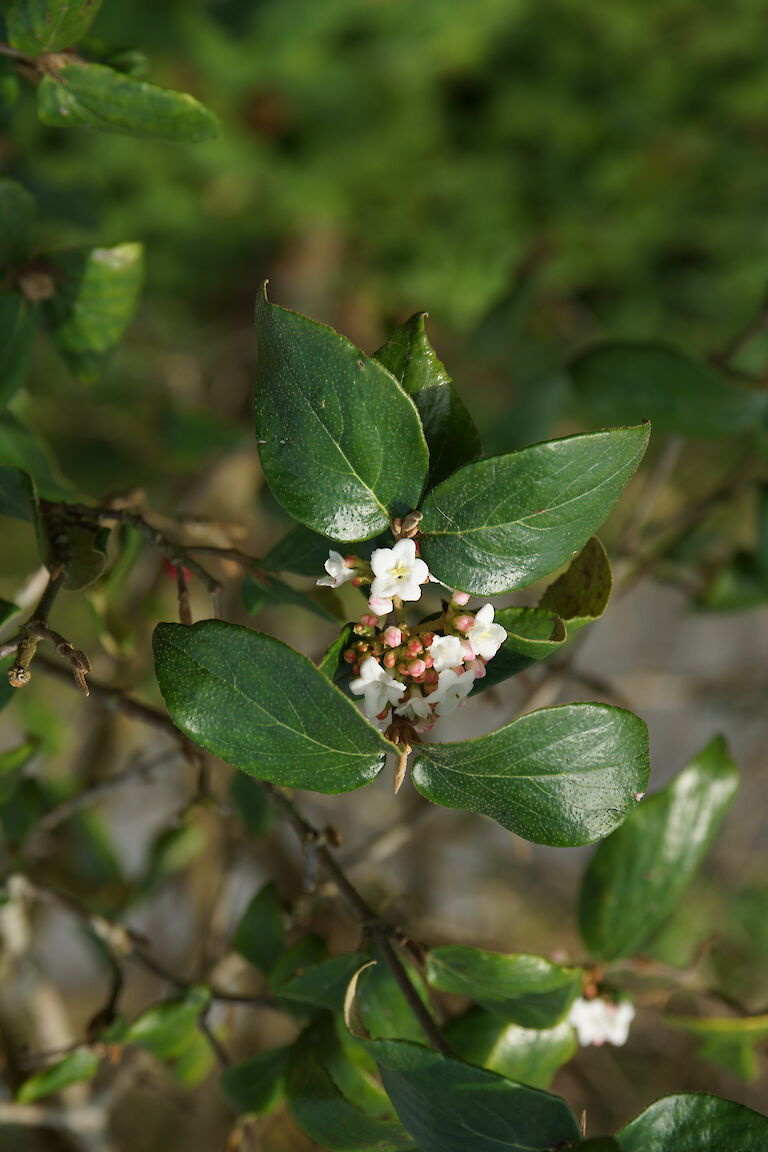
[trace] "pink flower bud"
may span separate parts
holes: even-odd
[[[401,676],[405,676],[409,674],[408,671],[408,665],[402,662],[397,665],[397,671]]]
[[[355,662],[356,656],[355,650],[350,648],[344,651],[343,657],[346,662],[351,664]]]
[[[378,617],[369,612],[360,617],[360,623],[367,627],[375,627],[378,622]]]
[[[423,659],[413,659],[407,666],[407,671],[409,675],[416,677],[420,676],[426,671],[426,665]]]
[[[431,632],[426,632],[422,637],[422,641],[425,648],[429,648],[434,641],[435,637],[435,633]]]
[[[425,683],[426,679],[426,673],[424,672],[420,674],[413,676],[413,682],[419,684]]]
[[[378,714],[377,719],[381,721],[385,720],[389,713],[389,706],[382,711],[382,712]]]
[[[487,673],[485,664],[481,659],[477,658],[470,662],[467,669],[474,672],[477,679],[481,679],[485,677]]]
[[[360,587],[363,582],[361,577],[355,575],[351,582],[354,587]]]
[[[406,655],[413,657],[418,656],[423,650],[423,645],[421,641],[418,637],[412,637],[408,642],[406,646]]]
[[[431,655],[427,654],[423,658],[423,660],[426,668],[432,668],[433,664],[433,659]]]
[[[353,569],[357,566],[358,560],[357,556],[350,555],[344,558],[344,563],[347,568]]]
[[[388,614],[391,610],[391,601],[386,600],[376,596],[371,596],[368,601],[369,609],[378,616]]]
[[[384,644],[391,648],[396,648],[402,643],[402,633],[399,627],[392,625],[386,629],[382,635],[382,637]]]
[[[454,619],[454,627],[461,632],[468,632],[474,623],[474,616],[467,614],[463,614]]]
[[[393,668],[397,660],[397,653],[391,650],[384,654],[383,661],[384,666],[388,668]]]
[[[438,680],[438,674],[433,668],[429,668],[425,673],[425,679],[428,684],[437,684]]]
[[[451,603],[460,607],[466,606],[470,598],[470,594],[465,592],[457,591],[452,592]]]

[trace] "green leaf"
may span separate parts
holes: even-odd
[[[368,962],[369,957],[363,953],[352,953],[331,957],[306,969],[280,986],[279,992],[282,999],[288,999],[337,1012],[342,1011],[346,989],[355,972]]]
[[[572,1152],[621,1152],[621,1146],[611,1137],[596,1137],[582,1142],[578,1144],[573,1148]]]
[[[298,524],[273,546],[261,562],[261,569],[267,571],[282,571],[316,578],[324,574],[324,565],[330,550],[339,550],[337,542],[306,527],[302,524]],[[376,541],[361,541],[355,543],[353,551],[355,555],[361,558],[369,558]]]
[[[19,86],[19,80],[12,61],[8,58],[1,58],[0,63],[0,114],[13,107],[18,98]]]
[[[19,1103],[27,1104],[61,1091],[74,1084],[92,1079],[98,1070],[101,1058],[89,1048],[78,1048],[50,1066],[40,1069],[24,1082],[18,1092],[17,1099]]]
[[[526,669],[539,660],[545,659],[562,648],[567,638],[566,624],[554,613],[538,608],[512,606],[495,612],[494,620],[507,630],[507,637],[499,650],[486,667],[486,675],[474,683],[472,695],[477,695]]]
[[[5,405],[25,382],[33,347],[36,328],[36,316],[34,307],[21,295],[15,292],[0,293],[0,405]]]
[[[519,954],[509,955],[450,945],[431,949],[427,959],[426,976],[428,983],[439,990],[468,997],[490,1011],[526,1028],[549,1028],[562,1020],[582,988],[582,970],[577,968],[564,968],[539,956]]]
[[[160,884],[183,871],[197,858],[204,849],[208,840],[203,824],[199,821],[188,821],[178,825],[162,829],[152,842],[142,886],[145,891],[152,891]]]
[[[35,201],[28,191],[19,183],[11,179],[0,178],[0,267],[15,267],[25,262],[34,251],[36,225],[36,206]]]
[[[288,982],[296,975],[326,959],[327,952],[324,940],[316,934],[310,933],[300,938],[279,955],[269,973],[269,987],[279,995],[284,984]],[[300,1017],[308,1015],[298,1009],[298,1002],[294,1004],[297,1010],[294,1014]]]
[[[537,1152],[547,1152],[560,1143],[579,1139],[579,1128],[564,1100],[541,1091],[509,1081],[494,1073],[462,1062],[409,1042],[379,1040],[365,1045],[378,1063],[385,1088],[404,1126],[411,1134],[422,1152]]]
[[[735,382],[706,365],[666,346],[629,342],[614,342],[600,345],[583,353],[570,365],[570,374],[577,398],[597,425],[633,423],[649,418],[657,432],[694,437],[727,437],[755,426],[768,409],[768,395]]]
[[[0,629],[4,626],[22,611],[17,604],[0,598]]]
[[[704,1093],[671,1095],[656,1101],[638,1117],[617,1134],[622,1152],[745,1152],[764,1152],[768,1144],[768,1118],[740,1104]]]
[[[291,1046],[285,1046],[258,1054],[241,1063],[225,1069],[220,1080],[222,1093],[230,1106],[237,1114],[267,1115],[280,1105],[285,1095],[286,1087],[286,1068]]]
[[[237,770],[232,775],[230,782],[230,795],[235,808],[249,835],[257,837],[265,834],[274,823],[275,813],[266,788],[261,782]]]
[[[343,659],[343,652],[349,645],[354,635],[354,625],[350,623],[344,625],[338,637],[330,644],[318,665],[318,670],[332,681],[338,679],[341,671],[349,667]]]
[[[649,426],[644,425],[555,440],[465,466],[428,494],[423,505],[421,552],[433,575],[450,586],[483,595],[496,595],[530,584],[558,568],[580,550],[611,512],[643,456],[649,436]]]
[[[289,606],[301,608],[327,622],[338,624],[341,617],[331,611],[321,602],[274,577],[263,574],[257,577],[246,573],[242,587],[243,605],[251,615],[255,615],[265,607]],[[334,603],[332,597],[326,597],[326,602]]]
[[[383,962],[380,950],[373,946],[370,954],[377,962],[361,971],[356,984],[356,1004],[366,1030],[373,1039],[402,1039],[424,1042],[424,1034],[403,993],[397,984],[388,966]],[[411,983],[424,1004],[429,1007],[429,995],[420,974],[411,961],[402,956],[403,966]]]
[[[154,633],[155,664],[158,681],[172,720],[186,735],[223,759],[253,775],[283,785],[330,793],[347,791],[366,784],[377,776],[390,745],[345,696],[305,657],[274,638],[216,619],[191,625],[159,624]]]
[[[107,547],[111,529],[103,527],[95,519],[89,522],[85,516],[75,524],[65,510],[54,505],[43,510],[39,534],[43,560],[47,567],[52,568],[59,562],[65,562],[66,568],[63,586],[72,591],[86,587],[95,581],[103,573],[107,560]]]
[[[111,353],[120,341],[135,311],[143,278],[143,250],[139,243],[126,243],[110,248],[74,249],[55,253],[51,258],[57,269],[55,295],[42,303],[42,317],[58,350],[78,380],[87,384],[98,380]]]
[[[738,769],[730,757],[725,739],[716,737],[662,791],[644,800],[622,827],[596,851],[584,878],[580,898],[580,928],[587,944],[594,954],[607,959],[637,953],[670,915],[708,851],[719,826],[734,797],[738,786]]]
[[[182,142],[194,143],[210,139],[218,134],[218,121],[212,112],[188,94],[166,89],[138,80],[105,66],[64,58],[56,65],[56,76],[44,75],[38,87],[38,115],[43,123],[56,127],[86,127],[141,137],[153,137]]]
[[[0,515],[19,519],[37,525],[39,518],[38,505],[34,485],[29,475],[20,468],[12,467],[0,467]]]
[[[271,883],[265,886],[252,898],[239,922],[235,935],[234,947],[248,962],[266,974],[270,972],[285,949],[285,937],[283,927],[283,913],[275,885]]]
[[[539,603],[540,608],[557,614],[567,625],[567,631],[570,636],[586,624],[598,619],[603,615],[610,599],[613,581],[611,567],[605,549],[597,537],[592,537],[562,575],[547,589]]]
[[[340,542],[373,537],[387,528],[393,515],[401,515],[417,508],[428,470],[428,453],[416,406],[379,361],[369,358],[334,330],[269,302],[263,289],[257,300],[256,316],[259,356],[254,404],[256,431],[264,473],[277,500],[297,521]]]
[[[755,1081],[759,1075],[759,1064],[756,1046],[768,1038],[768,1015],[764,1014],[759,1016],[718,1018],[682,1016],[666,1016],[664,1022],[671,1027],[692,1034],[700,1040],[699,1056],[723,1066],[747,1082]]]
[[[65,500],[71,496],[71,491],[63,483],[59,472],[40,440],[9,411],[0,411],[0,466],[18,468],[28,473],[34,479],[39,495],[48,500]]]
[[[566,1021],[547,1029],[531,1029],[508,1023],[480,1008],[473,1008],[463,1016],[452,1022],[445,1031],[446,1039],[456,1053],[468,1062],[488,1069],[515,1081],[547,1090],[557,1070],[571,1059],[578,1047],[573,1028]]]
[[[330,1075],[313,1053],[297,1045],[294,1049],[289,1066],[288,1081],[288,1097],[291,1113],[298,1124],[312,1140],[333,1152],[355,1152],[366,1149],[374,1149],[378,1152],[397,1152],[413,1148],[413,1142],[398,1122],[370,1114],[357,1107],[342,1094]]]
[[[174,1060],[184,1053],[194,1036],[201,1015],[210,1002],[210,992],[205,986],[195,986],[184,994],[154,1005],[142,1012],[126,1031],[125,1042],[140,1047],[162,1060]]]
[[[629,711],[602,704],[573,704],[533,711],[487,737],[450,744],[421,744],[413,769],[413,781],[418,790],[435,804],[487,814],[512,831],[533,842],[557,846],[577,846],[605,836],[625,820],[635,803],[635,795],[645,789],[649,772],[648,737],[645,723]]]
[[[0,752],[0,805],[6,804],[13,796],[21,780],[24,768],[37,751],[40,743],[39,739],[35,737],[25,741],[13,748]]]
[[[479,434],[452,381],[427,338],[424,323],[427,313],[417,313],[397,328],[391,337],[374,355],[389,371],[413,400],[421,418],[430,458],[429,486],[439,483],[459,467],[477,458],[481,450]]]
[[[7,33],[11,46],[18,51],[33,56],[51,52],[57,52],[75,45],[87,31],[99,10],[102,0],[12,0],[6,10]]]
[[[209,1039],[205,1034],[198,1030],[191,1035],[189,1042],[173,1063],[173,1076],[175,1081],[184,1088],[195,1088],[208,1077],[216,1062],[216,1055]]]

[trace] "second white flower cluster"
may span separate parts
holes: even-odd
[[[350,580],[358,586],[370,583],[369,610],[355,626],[356,641],[343,654],[355,674],[349,690],[363,697],[363,710],[369,718],[386,719],[391,708],[420,732],[431,728],[438,717],[445,716],[463,704],[476,680],[486,675],[485,665],[496,654],[508,634],[494,619],[493,605],[487,604],[474,613],[466,611],[469,595],[456,590],[442,615],[412,627],[405,623],[401,614],[396,624],[380,620],[394,611],[397,602],[417,602],[430,576],[426,563],[418,556],[416,542],[411,539],[400,539],[393,547],[374,550],[369,563],[331,551],[325,566],[327,574],[316,583],[336,588]]]

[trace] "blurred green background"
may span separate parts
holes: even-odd
[[[147,54],[147,79],[193,93],[221,117],[220,138],[194,146],[42,126],[28,84],[17,107],[0,113],[0,165],[35,194],[40,205],[41,247],[143,241],[148,274],[139,312],[102,382],[88,389],[77,383],[41,337],[26,390],[12,408],[50,447],[62,471],[90,499],[141,485],[157,513],[199,515],[246,526],[241,545],[262,555],[286,522],[260,480],[249,415],[256,355],[251,312],[258,282],[269,276],[272,299],[334,325],[370,352],[414,310],[430,311],[429,331],[493,452],[581,427],[561,369],[573,351],[603,336],[662,339],[704,356],[720,348],[756,312],[768,282],[768,80],[764,5],[755,0],[708,6],[695,0],[268,0],[106,0],[93,33]],[[763,989],[747,947],[754,908],[765,909],[766,821],[754,799],[765,767],[765,608],[745,622],[684,617],[685,597],[653,586],[624,601],[606,620],[585,664],[619,681],[630,702],[651,724],[658,784],[721,728],[730,734],[748,780],[718,865],[685,908],[692,940],[731,920],[719,962],[746,990]],[[420,939],[546,951],[564,943],[577,952],[572,906],[584,855],[532,850],[473,817],[440,815],[419,831],[419,846],[367,866],[365,847],[403,817],[384,787],[357,800],[316,801],[315,817],[340,823],[361,885],[396,908]],[[278,833],[256,848],[230,843],[201,819],[206,850],[181,883],[173,869],[139,911],[158,948],[184,966],[209,926],[211,902],[225,891],[225,929],[255,885],[278,871],[285,898],[301,892],[301,863]],[[554,1087],[590,1109],[596,1127],[618,1125],[660,1092],[702,1087],[759,1106],[760,1089],[691,1059],[691,1044],[649,1024],[631,1052],[590,1051]],[[89,649],[100,677],[154,691],[147,643],[154,622],[176,613],[174,590],[155,556],[145,557],[85,596],[62,599],[53,622]],[[126,885],[152,870],[152,839],[173,821],[190,785],[178,764],[148,802],[144,790],[106,811],[105,828],[50,843],[41,865],[70,886],[118,908]],[[39,677],[13,711],[13,724],[43,736],[56,776],[90,781],[147,748],[112,715],[71,725],[72,695]],[[120,1152],[218,1148],[230,1121],[213,1086],[189,1111],[187,1096],[163,1082],[135,1087],[118,1125]],[[669,505],[674,508],[740,456],[736,439],[685,450]],[[304,613],[265,613],[257,624],[316,654],[332,631]],[[10,599],[36,562],[31,532],[7,532],[1,593]],[[69,935],[60,955],[64,985],[78,1019],[87,1019],[92,999]],[[328,903],[295,923],[319,928],[339,947],[355,947],[354,929]],[[264,1139],[265,1152],[304,1147],[278,1120]],[[500,711],[478,704],[477,731],[509,716],[508,700]],[[716,530],[738,536],[742,522],[726,508]],[[226,615],[243,618],[236,570]],[[141,985],[127,995],[136,1010],[157,990]],[[254,1034],[241,1027],[239,1056],[251,1052]],[[265,1023],[258,1044],[275,1041]]]

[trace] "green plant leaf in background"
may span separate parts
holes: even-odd
[[[597,537],[592,537],[562,575],[548,587],[539,603],[539,608],[557,614],[567,625],[568,636],[572,635],[586,624],[600,618],[606,610],[611,594],[613,582],[611,567],[603,545]]]
[[[356,1005],[366,1031],[374,1039],[402,1039],[424,1042],[424,1034],[405,997],[388,967],[382,960],[380,950],[375,946],[370,951],[376,962],[361,970],[355,983]],[[411,961],[403,957],[403,966],[411,983],[425,1006],[429,1006],[429,995],[420,973]]]
[[[36,227],[36,204],[30,193],[20,184],[12,179],[2,178],[0,182],[0,268],[15,267],[25,262],[32,254],[34,250]]]
[[[36,315],[34,307],[18,292],[5,292],[0,295],[0,405],[5,405],[25,382],[34,342],[36,327]]]
[[[101,7],[102,0],[12,0],[6,8],[5,17],[9,42],[15,50],[33,56],[73,47],[87,31]]]
[[[196,1032],[200,1016],[210,1002],[210,992],[205,986],[198,985],[181,995],[151,1006],[139,1015],[126,1030],[125,1042],[140,1047],[162,1060],[174,1060],[181,1056],[188,1047]]]
[[[658,1099],[638,1117],[617,1134],[622,1152],[726,1152],[764,1152],[768,1144],[768,1118],[740,1104],[704,1093],[671,1095]]]
[[[42,123],[55,127],[85,127],[142,137],[155,137],[177,142],[195,143],[210,139],[218,135],[218,121],[212,112],[188,94],[167,89],[143,82],[103,65],[90,63],[64,56],[56,61],[55,75],[44,75],[38,87],[38,113]]]
[[[470,1065],[407,1041],[379,1040],[364,1044],[377,1061],[385,1088],[404,1126],[411,1134],[422,1152],[506,1152],[545,1152],[562,1143],[579,1140],[578,1126],[565,1101],[553,1095],[507,1080],[495,1073]]]
[[[257,297],[256,318],[259,358],[254,403],[256,434],[265,475],[277,500],[295,519],[335,540],[351,541],[375,536],[388,526],[392,517],[417,508],[428,470],[427,448],[416,407],[391,374],[376,359],[369,358],[334,330],[267,301],[265,287]]]
[[[413,769],[413,783],[422,794],[439,805],[484,813],[527,840],[554,846],[577,846],[605,836],[624,821],[636,803],[635,796],[645,790],[649,773],[648,736],[644,722],[628,711],[603,704],[572,704],[534,711],[486,737],[455,743],[420,745]]]
[[[234,806],[249,835],[257,837],[265,834],[273,824],[275,817],[275,810],[264,784],[236,769],[232,775],[230,782],[230,795]]]
[[[0,515],[19,519],[37,525],[39,518],[38,504],[34,485],[30,476],[20,468],[0,466]]]
[[[261,562],[262,569],[266,571],[279,571],[317,577],[323,574],[324,564],[328,557],[329,550],[335,546],[333,541],[299,523],[270,549]]]
[[[81,383],[92,383],[98,380],[110,354],[121,340],[136,308],[143,278],[143,250],[139,243],[124,243],[111,248],[73,249],[52,254],[51,259],[56,269],[54,295],[42,304],[42,317],[54,343],[75,376]]]
[[[9,58],[3,57],[0,61],[0,114],[4,113],[14,105],[18,99],[19,81],[13,63]]]
[[[223,1095],[234,1111],[239,1114],[268,1115],[284,1100],[286,1088],[285,1076],[288,1059],[291,1050],[288,1045],[268,1051],[259,1053],[243,1062],[229,1067],[223,1072],[220,1083]]]
[[[365,953],[349,953],[331,957],[303,970],[280,986],[280,999],[288,999],[337,1012],[342,1010],[347,987],[354,974],[370,959]]]
[[[283,926],[283,912],[274,882],[266,885],[252,898],[240,920],[235,933],[234,947],[249,963],[268,975],[285,949],[285,936]]]
[[[329,610],[326,603],[334,604],[334,599],[330,596],[325,597],[324,602],[294,588],[276,577],[262,573],[258,577],[249,573],[244,578],[242,588],[243,605],[251,615],[255,615],[266,607],[287,607],[300,608],[330,623],[338,624],[342,617]]]
[[[519,954],[509,955],[460,946],[449,945],[432,949],[427,957],[426,978],[431,986],[439,990],[469,997],[488,1010],[526,1028],[549,1028],[561,1021],[582,988],[582,970],[577,968],[565,968],[539,956]]]
[[[570,364],[570,375],[577,398],[596,424],[633,423],[649,418],[657,432],[694,437],[724,437],[755,427],[768,409],[768,394],[735,382],[704,363],[690,358],[672,348],[656,345],[627,342],[601,344],[581,354]]]
[[[596,1137],[581,1142],[574,1147],[572,1152],[621,1152],[621,1147],[615,1139],[611,1137]]]
[[[32,432],[9,410],[0,412],[0,466],[18,468],[28,473],[32,478],[41,497],[50,500],[65,500],[71,497],[72,493],[65,483],[47,448],[36,435]]]
[[[556,1072],[572,1058],[578,1046],[574,1030],[567,1022],[562,1022],[551,1028],[532,1029],[509,1023],[498,1016],[479,1008],[472,1008],[462,1016],[451,1022],[445,1030],[446,1039],[456,1053],[469,1063],[489,1069],[509,1079],[547,1090]]]
[[[428,340],[424,324],[427,313],[417,313],[396,329],[392,336],[374,355],[391,373],[415,403],[422,423],[430,457],[429,482],[431,486],[443,480],[459,467],[477,458],[481,450],[479,434],[452,381]]]
[[[4,805],[14,794],[21,780],[23,771],[38,749],[40,742],[38,738],[34,737],[13,748],[0,752],[0,805]]]
[[[724,1067],[747,1082],[755,1081],[759,1074],[759,1062],[756,1047],[768,1038],[768,1014],[748,1017],[722,1017],[666,1016],[665,1021],[670,1027],[684,1031],[696,1037],[700,1042],[698,1053],[702,1059],[707,1059]]]
[[[594,954],[607,959],[637,953],[668,918],[705,856],[738,788],[738,769],[731,758],[724,738],[716,737],[660,792],[645,799],[620,829],[598,848],[584,877],[580,898],[580,928],[587,944]]]
[[[474,683],[472,695],[477,695],[519,673],[538,661],[545,659],[562,648],[568,638],[566,624],[555,613],[532,607],[512,606],[495,612],[494,620],[506,630],[507,636],[501,647],[486,667],[486,675]]]
[[[78,1048],[55,1063],[37,1071],[23,1083],[17,1095],[17,1100],[23,1104],[31,1103],[44,1097],[61,1091],[74,1084],[92,1079],[98,1070],[101,1060],[97,1053],[87,1048]]]
[[[230,623],[210,619],[191,626],[159,624],[153,635],[157,678],[172,720],[186,735],[223,759],[257,777],[281,784],[331,793],[346,791],[365,785],[378,774],[391,744],[363,718],[355,706],[304,656],[273,638]]]
[[[430,492],[423,504],[421,553],[435,576],[449,586],[484,595],[497,595],[529,584],[557,569],[585,544],[611,512],[646,450],[650,429],[644,425],[549,441],[514,453],[468,464]]]

